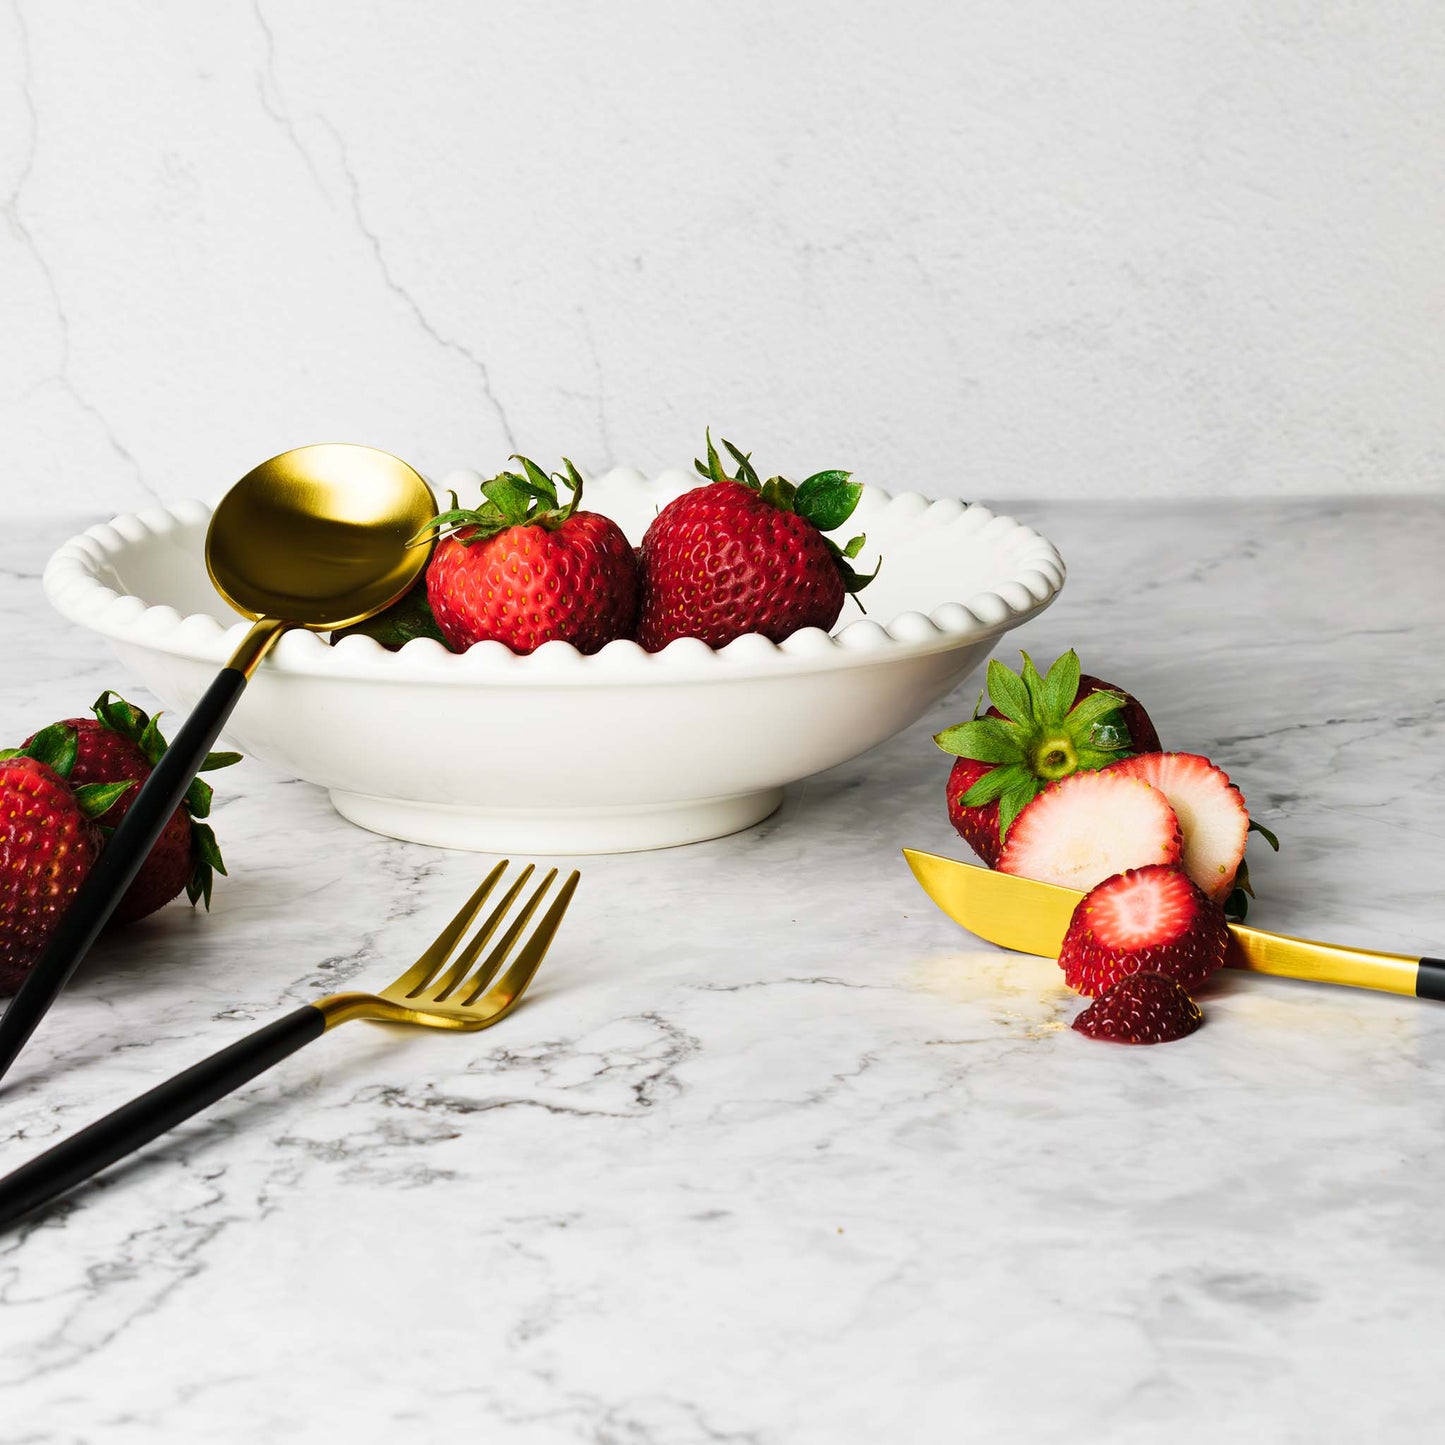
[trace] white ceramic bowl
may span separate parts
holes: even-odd
[[[777,644],[750,634],[717,651],[685,638],[654,654],[621,640],[588,657],[557,641],[524,658],[493,642],[456,654],[420,639],[392,654],[361,635],[336,646],[306,631],[290,631],[254,676],[225,732],[233,747],[328,790],[341,815],[374,831],[427,844],[490,851],[575,854],[661,847],[714,837],[752,825],[778,807],[784,785],[852,758],[915,721],[984,659],[1002,634],[1043,610],[1062,587],[1065,567],[1055,549],[1035,532],[982,506],[866,488],[848,533],[867,532],[862,571],[882,555],[883,571],[864,595],[866,619],[850,599],[833,633],[808,628]],[[246,630],[208,581],[202,554],[210,506],[194,501],[117,518],[65,543],[46,566],[43,589],[62,615],[105,636],[127,668],[169,707],[183,712],[193,705]],[[586,506],[613,516],[635,542],[661,505],[696,482],[679,471],[652,480],[619,468],[588,483]],[[476,473],[456,473],[443,484],[475,496]]]

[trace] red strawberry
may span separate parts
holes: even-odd
[[[1154,973],[1137,973],[1123,979],[1082,1011],[1071,1024],[1074,1029],[1091,1037],[1127,1044],[1154,1044],[1176,1040],[1194,1032],[1202,1023],[1202,1012],[1175,979]]]
[[[1071,650],[1058,658],[1043,677],[1025,652],[1021,674],[1015,674],[994,659],[988,665],[988,690],[993,703],[985,713],[936,735],[937,745],[970,764],[965,770],[956,763],[948,782],[949,819],[983,861],[993,867],[1013,821],[1026,805],[1050,784],[1080,771],[1096,770],[1136,753],[1158,748],[1158,735],[1143,708],[1128,694],[1081,672],[1077,655]]]
[[[1244,856],[1250,821],[1243,795],[1223,771],[1201,756],[1184,753],[1157,753],[1128,759],[1114,765],[1110,770],[1141,779],[1163,792],[1179,819],[1184,841],[1183,865],[1186,872],[1215,903],[1221,904],[1229,897]]]
[[[999,871],[1084,891],[1127,868],[1178,863],[1183,847],[1178,821],[1163,794],[1142,781],[1110,770],[1097,772],[1078,772],[1047,788],[1023,809],[1010,830],[997,864]]]
[[[1058,956],[1069,986],[1086,995],[1100,995],[1126,976],[1140,972],[1168,974],[1186,988],[1196,988],[1223,965],[1229,934],[1223,914],[1178,867],[1157,865],[1128,870],[1103,881],[1086,894],[1075,909]]]
[[[76,757],[75,733],[59,726],[43,730],[29,745],[29,753],[11,749],[0,758],[0,993],[13,993],[39,957],[60,918],[95,861],[102,844],[102,835],[92,818],[110,808],[120,794],[134,787],[132,783],[72,787],[68,777]]]
[[[694,463],[710,483],[683,494],[663,508],[647,530],[641,546],[642,596],[637,640],[647,650],[656,652],[678,637],[697,637],[715,649],[747,633],[760,633],[777,643],[804,627],[832,628],[848,595],[859,592],[873,577],[861,577],[850,564],[866,540],[858,536],[842,548],[822,534],[843,525],[854,510],[863,489],[840,470],[816,473],[797,486],[778,476],[762,483],[749,458],[729,442],[723,443],[738,464],[737,476],[728,476],[708,433],[706,463]]]
[[[556,477],[573,490],[569,503],[560,504],[556,483],[528,458],[518,457],[523,473],[503,473],[482,485],[484,501],[478,509],[462,509],[455,504],[427,525],[441,537],[427,570],[427,599],[446,643],[459,652],[482,640],[498,640],[518,654],[528,654],[552,640],[568,641],[584,653],[595,653],[609,642],[631,634],[637,613],[638,579],[634,550],[616,523],[599,514],[579,511],[584,481],[566,458],[566,478]]]
[[[185,891],[192,904],[202,899],[209,909],[215,872],[227,872],[212,829],[203,821],[209,814],[213,789],[199,777],[193,781],[110,918],[108,926],[123,925],[147,916]],[[73,732],[77,750],[69,777],[73,786],[95,785],[134,782],[97,820],[105,831],[114,828],[128,812],[137,793],[168,746],[154,718],[107,689],[93,705],[94,717],[69,719],[55,725]],[[199,770],[210,771],[240,762],[240,753],[220,752],[209,754]]]
[[[993,770],[992,765],[968,758],[959,757],[954,763],[947,783],[947,801],[950,822],[982,861],[990,868],[996,868],[1001,847],[999,820],[999,804],[997,799],[975,806],[966,805],[963,800],[977,780]]]

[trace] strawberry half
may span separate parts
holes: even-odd
[[[196,777],[109,919],[108,926],[124,925],[149,915],[185,891],[192,905],[201,900],[209,910],[215,874],[227,872],[212,828],[204,820],[209,816],[214,790],[200,777]],[[92,706],[92,718],[73,718],[54,725],[72,732],[77,748],[68,779],[76,786],[134,783],[135,789],[125,789],[104,812],[95,816],[106,835],[127,815],[137,793],[167,749],[167,741],[159,729],[158,720],[107,689]],[[239,752],[213,752],[206,757],[198,771],[213,771],[242,761]],[[26,744],[28,750],[42,734],[38,734]]]
[[[822,471],[796,485],[777,475],[763,483],[747,455],[728,441],[722,442],[737,464],[737,475],[727,474],[708,433],[706,443],[707,461],[694,464],[710,484],[690,490],[661,509],[644,536],[639,553],[643,588],[637,640],[646,650],[657,651],[679,637],[697,637],[715,649],[745,634],[759,633],[778,643],[804,627],[832,628],[847,597],[861,591],[877,573],[862,577],[851,565],[866,541],[860,534],[841,548],[823,534],[843,525],[854,511],[863,489],[845,471]]]
[[[103,836],[94,819],[111,808],[119,797],[136,786],[131,782],[71,786],[70,777],[78,749],[74,731],[58,725],[43,730],[22,750],[9,750],[0,757],[0,993],[13,993],[42,953],[60,919],[100,852]]]
[[[584,480],[565,457],[566,476],[549,477],[531,460],[518,456],[521,473],[504,472],[482,484],[483,503],[476,509],[453,508],[438,515],[417,535],[419,540],[434,532],[440,539],[425,574],[427,602],[447,645],[460,652],[482,640],[498,640],[518,654],[529,654],[550,640],[568,641],[583,653],[595,653],[611,641],[631,634],[637,613],[638,571],[633,549],[616,523],[600,514],[580,511]],[[571,488],[571,499],[564,504],[559,500],[558,483]]]
[[[1097,772],[1078,772],[1047,788],[1023,809],[1011,828],[997,862],[999,871],[1084,891],[1124,869],[1179,862],[1183,845],[1178,820],[1163,794],[1141,780],[1110,769]]]
[[[992,705],[987,711],[934,737],[939,748],[958,757],[947,784],[949,817],[955,827],[987,865],[993,867],[1015,817],[1047,786],[1077,772],[1101,769],[1131,755],[1159,749],[1159,738],[1145,710],[1129,693],[1082,672],[1077,654],[1070,649],[1041,676],[1026,651],[1019,675],[991,659],[986,680]]]
[[[1130,974],[1148,972],[1168,975],[1187,989],[1197,988],[1223,965],[1229,932],[1223,914],[1179,867],[1158,865],[1129,870],[1107,879],[1089,891],[1075,908],[1057,959],[1071,989],[1096,997]]]
[[[1164,794],[1179,820],[1184,842],[1182,866],[1192,880],[1218,905],[1230,897],[1244,855],[1250,822],[1243,794],[1224,772],[1202,756],[1185,753],[1155,753],[1132,758],[1114,764],[1109,771],[1143,780]]]
[[[1072,1028],[1088,1036],[1118,1043],[1145,1045],[1172,1041],[1189,1035],[1202,1025],[1202,1012],[1176,980],[1159,974],[1139,973],[1125,978],[1082,1011],[1073,1021]]]

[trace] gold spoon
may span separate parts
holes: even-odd
[[[206,566],[220,595],[254,623],[137,794],[67,910],[45,950],[0,1019],[0,1078],[4,1075],[101,930],[184,795],[258,665],[283,632],[295,626],[323,632],[361,622],[400,599],[424,569],[432,549],[407,544],[436,513],[435,499],[423,478],[399,458],[365,446],[326,443],[287,451],[256,467],[229,490],[213,512],[206,540]]]

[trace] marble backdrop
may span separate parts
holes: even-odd
[[[1445,1399],[1432,1345],[1445,1321],[1437,1216],[1445,1185],[1445,1005],[1233,974],[1203,996],[1207,1027],[1185,1042],[1145,1051],[1095,1044],[1066,1029],[1077,1006],[1053,965],[979,945],[934,911],[901,864],[900,845],[958,849],[941,811],[946,764],[928,735],[972,707],[969,684],[904,736],[792,790],[774,819],[734,838],[665,852],[582,860],[583,888],[528,1003],[493,1034],[458,1039],[349,1024],[18,1232],[0,1238],[0,1435],[15,1445],[475,1439],[532,1445],[875,1445],[880,1442],[1436,1441]],[[1445,952],[1441,654],[1445,513],[1419,501],[1023,507],[1069,558],[1072,575],[1058,605],[1011,639],[1046,660],[1068,645],[1146,700],[1168,745],[1206,750],[1227,767],[1284,848],[1254,862],[1262,926],[1385,948]],[[12,1165],[211,1049],[319,993],[385,981],[430,937],[489,860],[393,842],[341,824],[317,790],[249,761],[218,780],[217,826],[230,866],[209,917],[177,905],[95,951],[0,1091],[0,1169]],[[13,738],[124,681],[101,645],[45,612],[36,581],[44,556],[73,526],[55,519],[0,532],[0,617],[8,643],[0,735]]]
[[[1445,33],[1438,6],[1303,4],[933,0],[907,5],[434,0],[423,7],[373,1],[4,0],[0,7],[0,492],[7,513],[128,511],[156,496],[213,495],[272,453],[311,441],[354,440],[390,448],[431,474],[466,463],[494,472],[515,449],[585,467],[687,465],[709,423],[783,472],[842,464],[891,490],[988,497],[1440,491],[1445,485],[1439,379],[1445,358],[1445,291],[1440,282]]]

